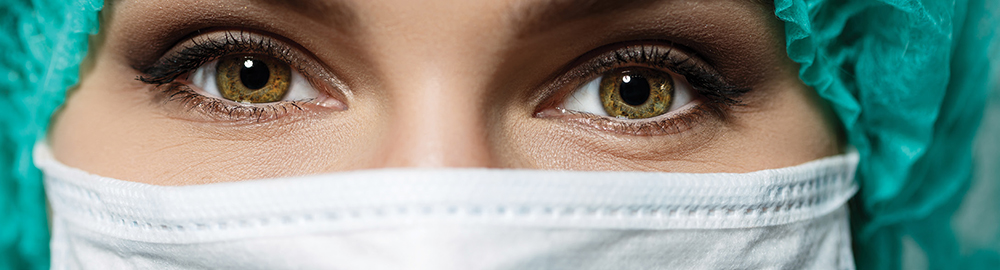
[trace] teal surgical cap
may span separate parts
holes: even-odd
[[[849,140],[863,156],[856,175],[862,190],[851,202],[855,257],[859,269],[1000,269],[1000,83],[1000,44],[997,33],[1000,28],[1000,1],[978,0],[774,0],[775,15],[785,23],[788,56],[800,64],[800,78],[815,89],[833,108]],[[87,51],[88,35],[96,33],[101,0],[0,0],[0,20],[2,24],[0,67],[0,153],[0,269],[43,269],[49,267],[48,231],[40,172],[30,163],[33,144],[44,137],[51,115],[66,97],[66,91],[79,80],[79,65]]]
[[[826,1],[822,0],[776,0],[776,15],[785,22],[787,51],[791,58],[800,64],[800,77],[830,103],[843,125],[850,142],[862,155],[857,174],[862,190],[851,202],[852,231],[856,261],[860,269],[1000,269],[1000,187],[998,174],[982,175],[973,182],[973,139],[984,115],[984,106],[992,86],[995,99],[997,86],[990,78],[996,79],[998,69],[991,69],[990,49],[996,59],[996,32],[1000,27],[998,1],[888,0]],[[972,186],[986,190],[985,198],[966,200]],[[983,146],[1000,144],[1000,136],[995,133],[983,140]],[[991,164],[979,165],[998,168],[998,152],[992,151]],[[985,126],[996,127],[997,118]]]
[[[80,63],[87,52],[88,34],[95,34],[97,30],[97,12],[103,5],[102,0],[0,0],[0,70],[0,158],[0,269],[47,269],[49,265],[48,229],[45,202],[40,173],[32,164],[31,151],[34,143],[43,137],[53,111],[65,100],[66,90],[78,82]]]

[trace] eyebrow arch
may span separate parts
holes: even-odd
[[[538,33],[562,24],[594,16],[644,8],[665,0],[544,0],[542,1],[528,1],[534,3],[514,5],[508,14],[513,14],[507,19],[514,29],[519,29],[522,36]],[[736,0],[740,1],[748,1],[773,8],[773,0]]]
[[[351,7],[347,1],[341,0],[255,0],[261,3],[270,6],[279,6],[305,16],[315,21],[325,23],[345,33],[352,32],[357,29],[358,19],[353,7]]]
[[[628,0],[622,1],[610,0],[545,0],[543,1],[531,1],[527,4],[520,4],[513,6],[508,14],[513,14],[507,19],[509,23],[523,35],[538,33],[562,24],[594,16],[613,13],[645,7],[663,0]]]

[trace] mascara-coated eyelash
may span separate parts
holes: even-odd
[[[155,100],[168,104],[175,103],[183,106],[186,110],[199,112],[210,121],[227,122],[262,122],[279,118],[292,112],[323,108],[341,110],[346,109],[346,101],[348,93],[345,86],[310,56],[288,44],[263,35],[245,31],[217,31],[200,35],[183,42],[167,52],[161,59],[148,66],[134,68],[145,74],[136,79],[145,83],[154,85]],[[189,78],[193,72],[221,58],[241,55],[256,56],[275,59],[292,67],[297,78],[308,78],[306,83],[319,91],[319,97],[306,100],[285,100],[276,102],[251,104],[237,102],[207,95],[205,91],[194,86]]]
[[[741,104],[740,97],[750,90],[730,84],[708,64],[689,51],[672,43],[653,41],[627,44],[612,44],[580,57],[572,69],[549,86],[546,101],[542,102],[536,112],[536,117],[547,118],[558,118],[601,130],[623,134],[644,136],[678,134],[712,117],[725,121],[729,106],[737,106]],[[629,68],[640,70],[658,70],[665,74],[678,74],[680,83],[689,84],[694,96],[690,104],[676,104],[671,106],[679,109],[644,119],[624,119],[565,109],[561,104],[585,85],[590,84],[610,72],[620,72]]]

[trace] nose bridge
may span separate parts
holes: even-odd
[[[415,74],[401,74],[392,81],[402,81],[389,87],[392,110],[388,138],[383,150],[387,167],[490,167],[490,155],[486,137],[481,104],[479,96],[484,94],[472,79],[455,79],[462,76],[459,71],[448,69],[435,70],[426,68]],[[451,73],[457,76],[450,76],[441,73]]]
[[[460,12],[464,10],[498,8],[489,2],[471,1],[459,3],[438,1],[405,1],[396,5],[371,7],[381,11],[363,20],[373,24],[369,38],[377,53],[375,57],[383,80],[383,90],[388,98],[387,110],[390,118],[382,154],[386,167],[487,167],[491,165],[484,115],[487,104],[483,102],[494,54],[489,53],[490,44],[499,41],[500,36],[493,29],[498,18],[487,16],[474,16],[469,14],[492,14],[488,12]]]
[[[431,41],[415,41],[383,51],[386,63],[381,66],[385,71],[383,90],[388,98],[389,123],[387,140],[382,149],[386,167],[490,167],[490,157],[483,114],[486,104],[482,103],[486,79],[469,60],[477,57],[467,48],[456,48],[462,46],[460,40],[450,42],[430,37]]]

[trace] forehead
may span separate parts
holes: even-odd
[[[540,33],[566,26],[576,27],[576,33],[598,32],[589,29],[615,25],[611,31],[634,31],[640,28],[657,28],[699,36],[694,38],[720,38],[719,33],[730,34],[750,33],[741,29],[780,28],[780,25],[767,25],[760,22],[774,21],[773,8],[768,2],[753,0],[642,0],[622,1],[600,0],[504,0],[482,1],[453,0],[235,0],[203,1],[199,0],[123,0],[108,4],[105,20],[116,22],[114,32],[131,33],[121,39],[149,43],[149,48],[166,46],[156,42],[174,42],[204,29],[238,27],[275,33],[293,40],[320,39],[356,39],[346,41],[361,44],[359,37],[378,35],[396,35],[411,40],[432,40],[481,35],[498,35],[522,37],[533,37]],[[145,52],[141,48],[136,54]]]
[[[590,17],[653,9],[668,11],[688,11],[705,15],[697,9],[712,9],[717,6],[756,7],[768,12],[773,12],[773,4],[765,0],[628,0],[624,1],[606,0],[493,0],[479,1],[457,0],[233,0],[202,1],[198,0],[153,0],[141,1],[122,0],[109,3],[111,7],[123,7],[127,11],[143,11],[143,7],[155,9],[161,12],[202,12],[205,17],[244,16],[252,18],[259,13],[267,13],[307,18],[326,26],[343,30],[355,30],[369,23],[387,20],[382,15],[404,19],[411,23],[418,21],[457,20],[473,18],[488,19],[498,27],[538,30],[554,25]],[[719,10],[718,15],[740,16],[738,12],[727,12]],[[140,14],[156,16],[148,12],[126,12],[125,16]]]
[[[425,0],[419,1],[397,0],[251,0],[247,2],[267,5],[292,11],[319,20],[330,20],[332,25],[356,26],[363,21],[363,13],[392,13],[403,14],[407,13],[424,15],[426,19],[445,17],[455,18],[463,15],[475,17],[499,17],[502,23],[515,27],[534,29],[547,24],[572,20],[595,15],[614,13],[624,10],[647,7],[658,2],[679,1],[677,0],[634,0],[622,1],[600,0],[503,0],[481,1],[453,0]]]

